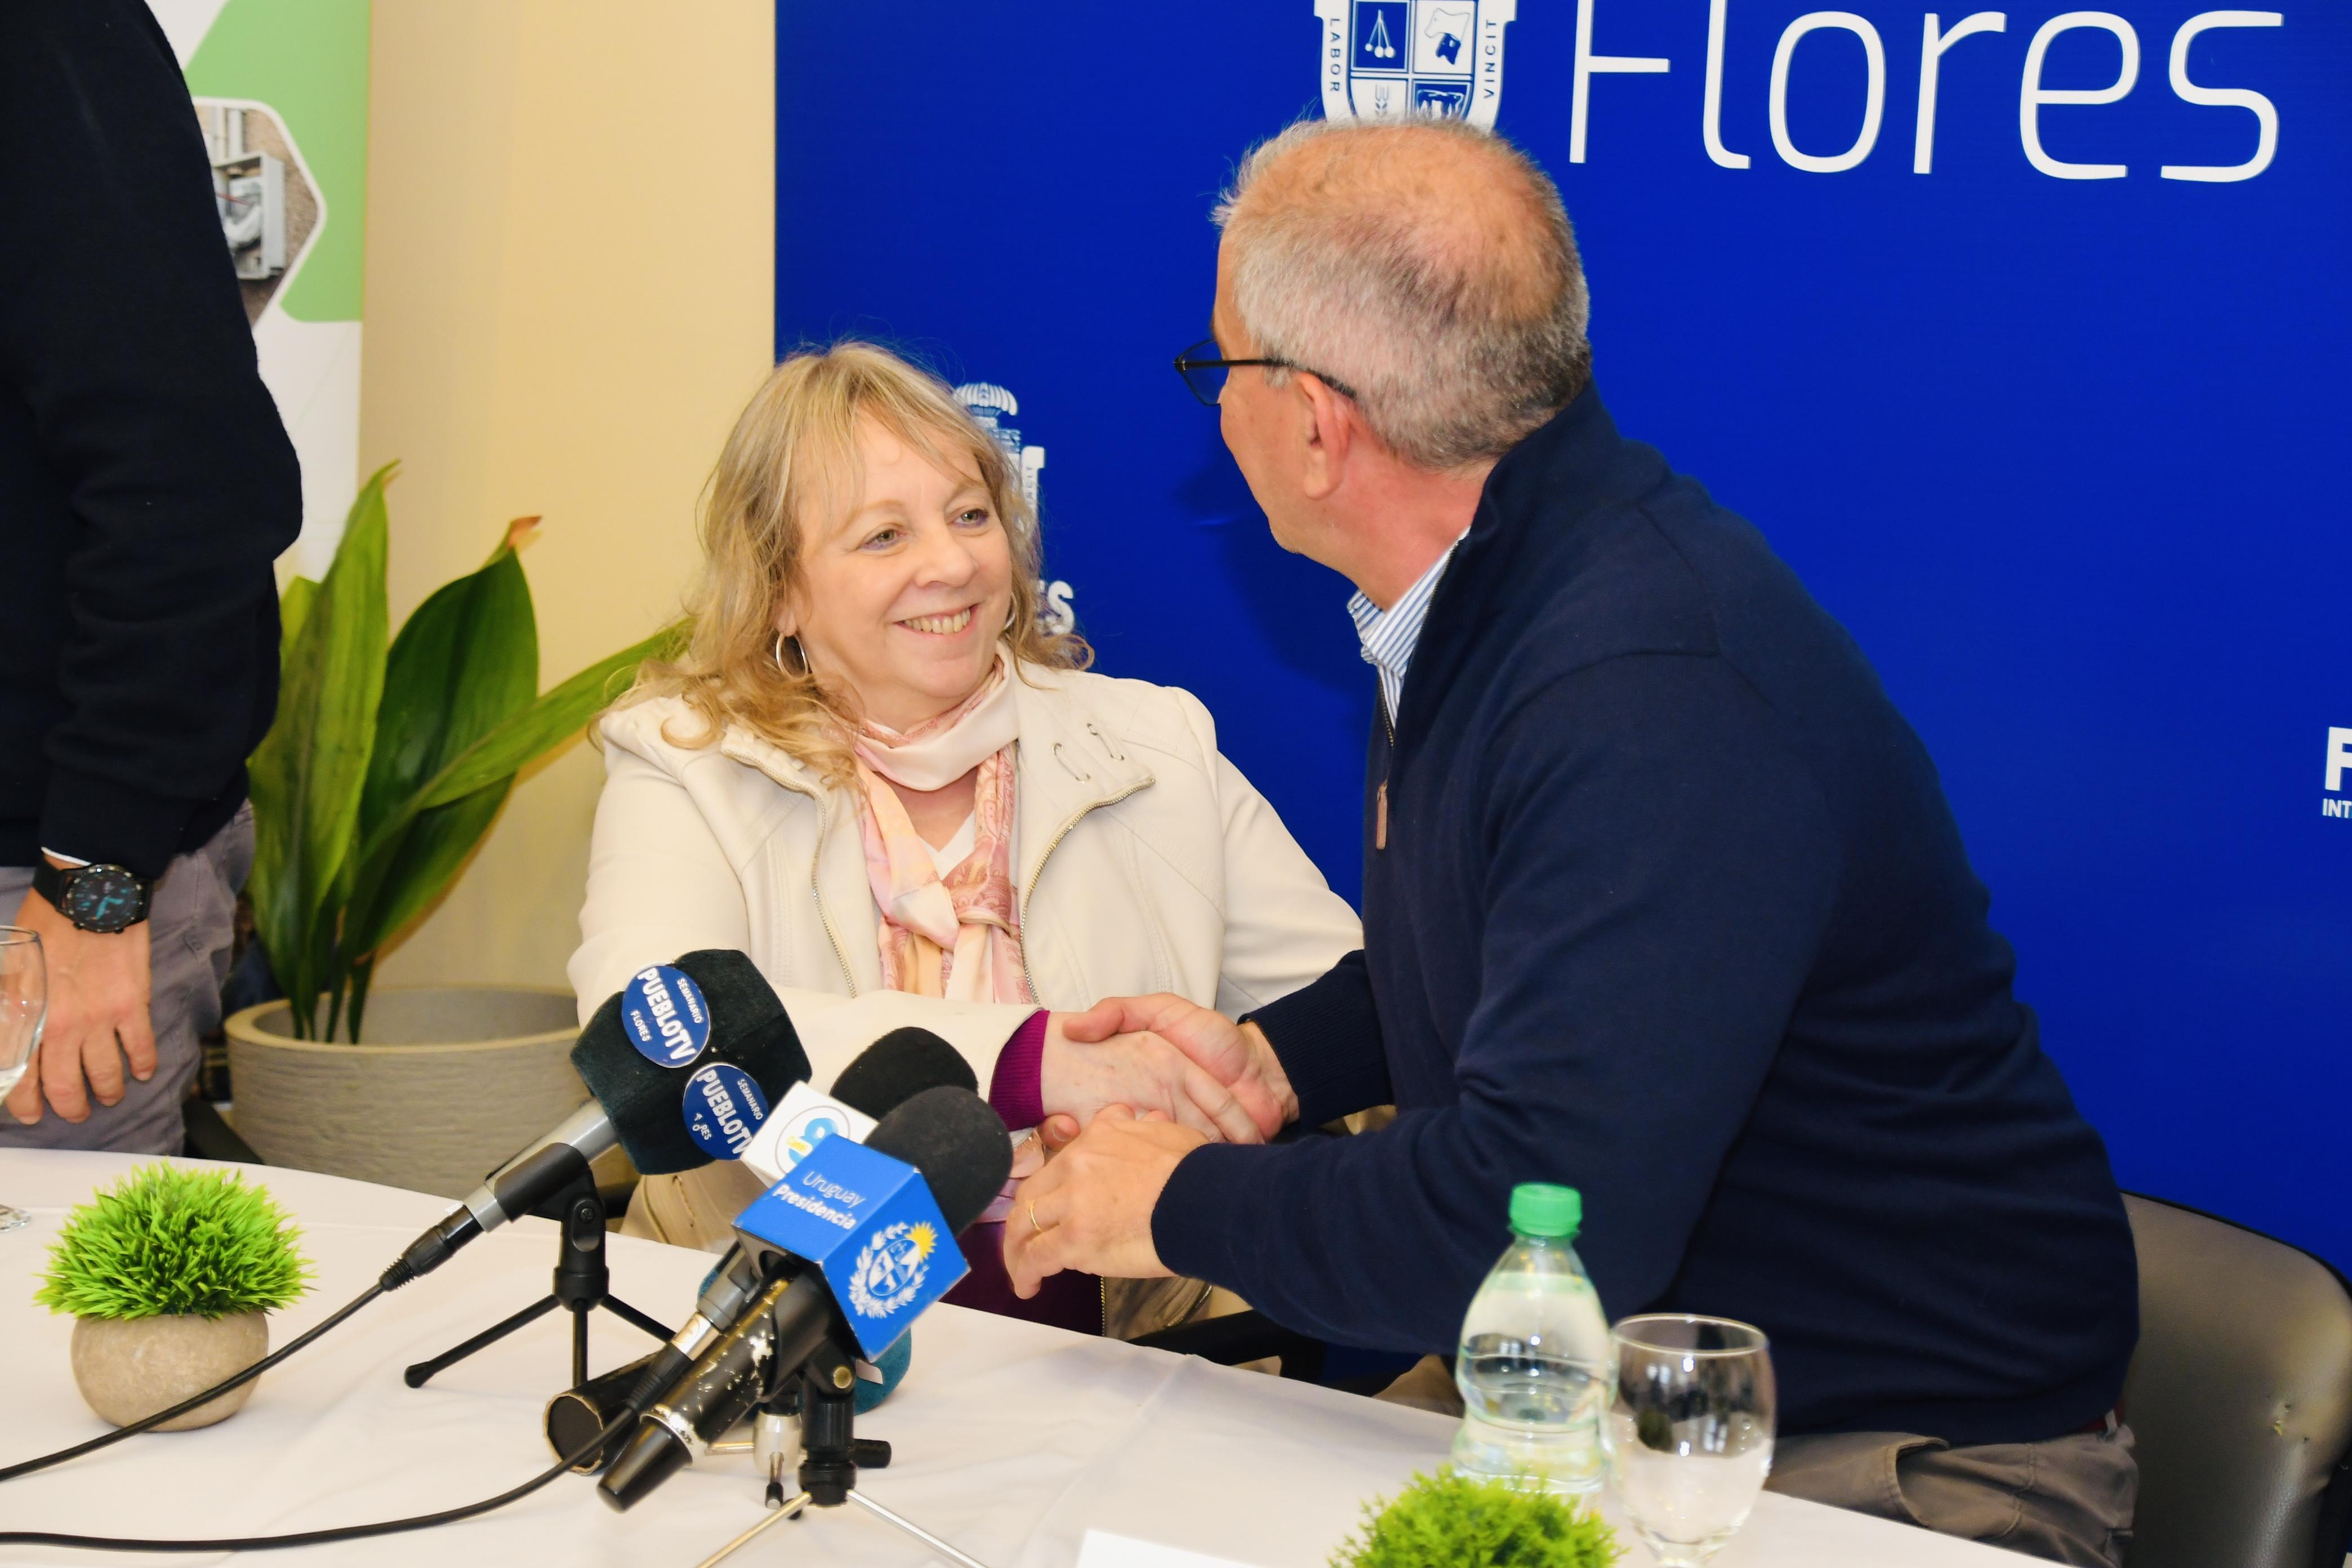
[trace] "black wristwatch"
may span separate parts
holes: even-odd
[[[108,864],[89,864],[61,869],[43,857],[35,863],[32,887],[79,930],[105,934],[117,934],[148,917],[152,884],[121,866]]]

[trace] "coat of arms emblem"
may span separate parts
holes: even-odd
[[[953,395],[990,434],[1017,474],[1024,497],[1034,514],[1040,509],[1040,477],[1047,460],[1044,446],[1024,442],[1022,431],[1012,422],[1020,417],[1020,403],[1006,387],[988,382],[971,382],[954,387]],[[1066,581],[1039,579],[1036,585],[1042,623],[1049,632],[1066,634],[1076,629],[1076,617],[1072,604],[1075,590]]]
[[[927,1274],[929,1258],[937,1247],[937,1237],[929,1224],[902,1222],[887,1226],[866,1244],[854,1263],[847,1301],[853,1310],[866,1317],[884,1318],[908,1306],[917,1296]]]
[[[1416,115],[1444,115],[1492,129],[1499,107],[1506,26],[1515,18],[1517,0],[1315,0],[1317,15],[1323,24],[1324,55],[1322,94],[1326,119],[1396,120]]]
[[[1045,447],[1024,443],[1021,430],[1011,422],[1019,417],[1019,401],[1010,390],[992,383],[977,382],[957,385],[953,395],[994,438],[1019,476],[1024,496],[1034,511],[1039,501],[1039,478],[1047,459]]]

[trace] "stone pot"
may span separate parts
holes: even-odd
[[[129,1320],[78,1318],[70,1340],[70,1364],[79,1389],[95,1414],[117,1426],[128,1426],[193,1395],[262,1359],[268,1351],[268,1334],[265,1313],[251,1311],[211,1319],[194,1316],[162,1315]],[[192,1430],[223,1421],[244,1406],[257,1384],[257,1378],[153,1429],[161,1431]]]
[[[376,988],[367,999],[364,1045],[293,1039],[290,1004],[280,1001],[242,1010],[226,1022],[234,1099],[232,1124],[265,1162],[457,1198],[474,1191],[486,1174],[586,1100],[589,1093],[567,1059],[579,1033],[571,993],[552,988],[453,985]],[[595,1163],[600,1185],[621,1185],[633,1175],[617,1150]]]

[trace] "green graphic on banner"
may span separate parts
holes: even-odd
[[[370,0],[227,0],[185,69],[192,96],[259,101],[278,114],[320,191],[326,215],[308,255],[278,302],[288,315],[308,321],[358,321],[362,311]]]

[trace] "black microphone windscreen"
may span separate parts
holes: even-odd
[[[543,1427],[548,1440],[558,1458],[569,1456],[583,1447],[620,1414],[630,1394],[656,1356],[652,1353],[586,1381],[551,1399],[543,1413]],[[627,1441],[631,1434],[627,1428],[571,1467],[574,1473],[593,1474],[604,1468]]]
[[[713,1157],[688,1130],[684,1096],[688,1080],[707,1068],[723,1063],[748,1075],[771,1108],[794,1084],[810,1077],[810,1064],[782,1004],[747,954],[730,950],[703,950],[679,956],[669,964],[693,983],[707,1016],[707,1039],[690,1054],[681,1046],[672,1065],[655,1060],[639,1043],[646,1011],[629,1005],[637,979],[599,1006],[570,1055],[573,1067],[610,1119],[622,1146],[641,1173],[677,1173],[708,1164]]]
[[[936,1087],[952,1087],[976,1093],[979,1086],[973,1068],[961,1053],[933,1031],[908,1026],[892,1030],[879,1038],[837,1075],[831,1090],[832,1098],[877,1121],[919,1092]]]
[[[966,1229],[998,1194],[1010,1174],[1013,1155],[1007,1129],[995,1111],[971,1091],[953,1087],[938,1087],[917,1093],[885,1117],[865,1142],[866,1146],[914,1166],[922,1175],[952,1235]]]

